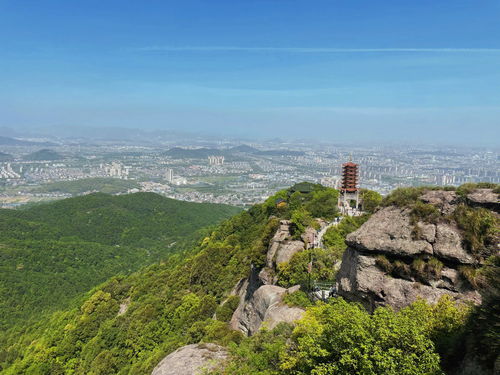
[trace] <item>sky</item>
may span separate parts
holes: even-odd
[[[500,113],[500,0],[422,0],[417,1],[385,0],[204,0],[149,0],[145,1],[109,0],[62,1],[46,0],[0,0],[0,126],[21,130],[37,127],[63,126],[122,127],[146,129],[167,129],[245,137],[268,138],[273,137],[315,139],[336,142],[413,142],[499,145]]]

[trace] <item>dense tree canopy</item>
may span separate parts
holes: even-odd
[[[112,196],[102,194],[94,194],[32,207],[24,210],[0,210],[0,331],[24,319],[63,307],[74,297],[115,275],[130,273],[145,265],[155,262],[170,253],[181,250],[191,244],[197,236],[196,232],[205,226],[215,223],[239,211],[231,206],[187,203],[168,199],[155,194],[140,194]]]

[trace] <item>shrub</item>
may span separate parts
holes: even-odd
[[[420,201],[417,201],[414,205],[411,212],[411,218],[414,225],[419,221],[430,223],[436,223],[440,216],[440,212],[438,208],[431,204],[427,204]]]
[[[382,200],[382,196],[378,193],[374,191],[366,189],[361,189],[360,198],[361,198],[363,210],[369,213],[373,213],[377,207],[381,204]]]
[[[234,312],[235,311],[239,304],[240,298],[239,296],[231,296],[227,298],[227,299],[222,305],[217,308],[216,313],[217,320],[225,322],[228,322],[231,318]]]
[[[405,187],[403,188],[397,188],[387,196],[381,202],[382,206],[389,206],[394,205],[398,207],[407,207],[412,205],[417,202],[418,198],[422,193],[424,189],[423,187],[418,188],[412,187]]]
[[[488,257],[494,252],[495,240],[498,234],[499,219],[490,211],[483,208],[472,208],[462,204],[454,210],[453,217],[459,228],[463,231],[463,235],[467,248],[477,256]]]
[[[408,265],[404,262],[400,260],[396,260],[393,265],[392,274],[395,276],[405,279],[410,279],[411,277],[411,270],[409,265]]]
[[[463,265],[465,266],[459,266],[458,270],[460,275],[474,288],[477,289],[485,284],[484,278],[482,274],[481,275],[481,270],[472,266],[467,266]]]
[[[424,325],[417,320],[403,313],[395,313],[391,308],[377,308],[372,316],[359,305],[347,303],[339,297],[328,304],[319,304],[308,309],[303,319],[298,321],[292,336],[292,343],[281,356],[280,372],[269,372],[265,374],[287,373],[298,374],[316,374],[320,375],[333,374],[345,375],[350,374],[440,374],[439,357],[436,353]]]
[[[478,183],[466,183],[462,185],[457,188],[457,194],[463,197],[464,197],[473,191],[473,190],[482,188],[499,189],[500,185],[498,184],[485,182],[482,182]]]
[[[412,263],[411,267],[415,274],[421,278],[424,278],[425,276],[426,262],[421,258],[415,258]]]
[[[426,269],[428,274],[428,277],[431,278],[431,277],[436,278],[436,279],[441,277],[441,272],[443,267],[443,263],[436,258],[432,257],[428,261]]]
[[[309,212],[304,208],[300,208],[293,211],[291,217],[291,221],[295,226],[297,230],[295,231],[294,236],[296,237],[300,236],[300,234],[304,233],[305,229],[309,226],[313,226],[318,225]]]
[[[296,291],[296,292],[289,294],[288,293],[284,295],[283,302],[285,303],[289,306],[291,307],[295,306],[305,308],[313,305],[311,301],[306,293],[300,290]]]
[[[376,258],[376,265],[384,271],[384,272],[389,273],[392,271],[393,267],[390,261],[383,255],[378,255]]]
[[[298,252],[292,258],[289,263],[283,263],[278,265],[278,282],[280,286],[286,287],[290,287],[294,285],[300,285],[304,287],[308,287],[308,280],[310,275],[312,280],[321,281],[329,281],[334,279],[335,273],[334,265],[337,259],[334,252],[328,249],[323,249],[317,248]],[[311,259],[312,256],[313,262],[312,273],[308,275],[308,264]]]

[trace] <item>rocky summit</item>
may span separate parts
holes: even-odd
[[[460,218],[470,213],[471,221],[480,214],[488,215],[498,221],[498,195],[490,189],[477,189],[464,196],[459,196],[455,191],[435,190],[423,191],[414,204],[406,205],[391,205],[380,209],[363,225],[356,231],[347,236],[346,242],[348,247],[343,256],[342,264],[337,277],[338,294],[348,300],[360,302],[372,312],[377,306],[389,305],[398,310],[421,298],[433,303],[437,302],[441,296],[448,295],[457,301],[470,301],[476,304],[481,304],[481,297],[477,290],[476,280],[471,278],[472,271],[484,263],[485,254],[490,255],[499,254],[498,234],[486,249],[471,249],[470,238],[475,232],[467,226],[473,223],[458,223],[453,213],[460,211]]]

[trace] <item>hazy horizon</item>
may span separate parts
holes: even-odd
[[[231,137],[305,139],[339,142],[412,143],[498,146],[500,120],[500,3],[488,0],[478,4],[467,1],[456,1],[405,3],[390,1],[363,4],[350,1],[296,1],[210,2],[195,1],[151,3],[111,1],[104,3],[93,0],[78,4],[49,0],[42,3],[21,4],[13,1],[0,2],[0,41],[4,47],[0,54],[0,126],[20,131],[47,127],[118,127],[136,129],[181,131]]]

